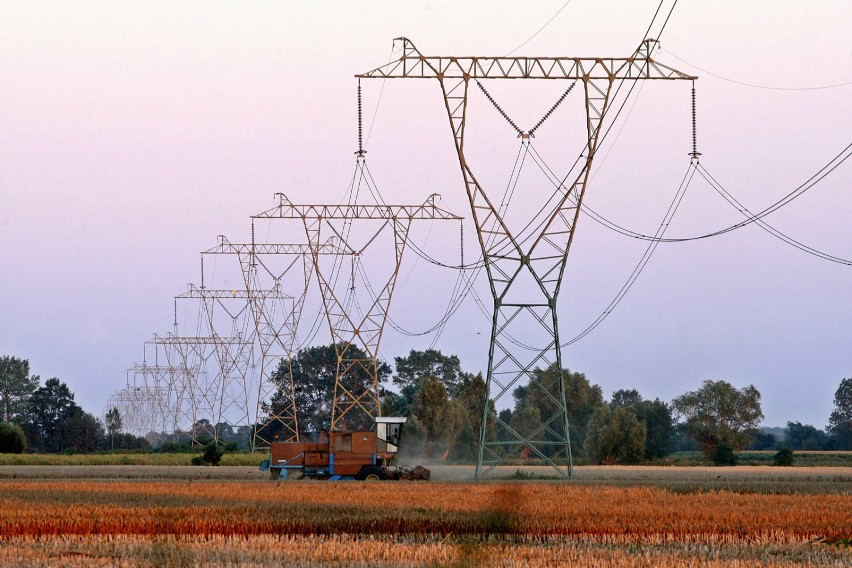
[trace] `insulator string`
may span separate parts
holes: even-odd
[[[362,91],[361,82],[359,78],[357,89],[357,110],[358,132],[358,149],[356,153],[358,156],[362,156],[366,153],[363,148],[363,134]]]
[[[692,151],[690,154],[692,161],[698,161],[698,157],[701,155],[697,150],[697,144],[696,99],[695,83],[692,81],[691,98],[692,129]]]

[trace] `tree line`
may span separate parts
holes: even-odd
[[[522,435],[537,431],[556,411],[548,391],[558,399],[559,380],[565,385],[570,440],[574,454],[588,463],[635,463],[660,459],[674,451],[701,450],[710,458],[717,450],[727,451],[751,449],[821,449],[852,450],[852,379],[843,379],[835,395],[834,408],[825,431],[790,421],[782,432],[783,438],[758,429],[762,420],[761,393],[752,385],[738,389],[725,380],[705,380],[699,389],[682,394],[669,402],[645,399],[636,389],[617,390],[607,402],[600,386],[591,383],[584,374],[552,367],[534,370],[529,384],[513,390],[514,407],[499,410],[500,421]],[[343,379],[349,387],[369,388],[374,371],[381,383],[395,388],[380,388],[382,415],[409,417],[404,429],[403,454],[455,461],[470,461],[477,455],[486,385],[482,375],[463,371],[457,356],[430,349],[394,358],[395,374],[387,363],[378,361],[374,369],[363,365],[351,367]],[[278,413],[290,403],[290,372],[296,386],[295,403],[300,430],[317,431],[328,427],[337,365],[337,350],[333,344],[300,350],[291,361],[283,361],[271,379],[278,387],[267,410]],[[508,434],[490,423],[485,431],[490,440],[507,441],[505,451],[510,451]],[[349,428],[369,427],[368,417],[352,417]],[[348,356],[367,359],[356,346],[348,346]]]
[[[82,409],[75,401],[74,395],[67,384],[54,377],[47,380],[42,385],[40,376],[30,374],[29,360],[4,355],[0,360],[0,451],[26,451],[50,453],[85,453],[115,449],[140,449],[151,448],[146,440],[121,431],[121,420],[118,410],[114,409],[108,412],[104,421]]]
[[[710,456],[719,449],[852,450],[852,378],[843,379],[834,396],[834,407],[825,429],[790,421],[783,430],[773,433],[758,429],[763,416],[760,403],[761,394],[753,385],[738,389],[726,381],[705,380],[699,389],[685,393],[669,402],[646,399],[635,389],[617,390],[607,401],[600,386],[592,383],[583,373],[552,367],[534,370],[529,383],[513,390],[513,407],[499,410],[500,421],[522,435],[537,431],[557,411],[548,393],[557,394],[561,381],[565,388],[571,444],[574,455],[587,463],[636,463],[660,459],[675,451],[700,450]],[[349,388],[369,388],[373,372],[379,377],[382,415],[409,417],[404,429],[403,454],[464,463],[477,457],[486,385],[482,374],[463,371],[458,357],[429,349],[394,358],[394,368],[379,360],[374,369],[367,365],[353,365],[343,378]],[[67,384],[54,377],[42,383],[40,377],[30,374],[29,361],[6,355],[0,358],[0,452],[20,445],[32,452],[86,452],[151,448],[152,443],[163,451],[175,451],[191,444],[187,435],[150,433],[148,440],[122,432],[121,416],[116,408],[108,411],[103,421],[80,408]],[[313,433],[328,427],[337,367],[337,349],[333,344],[302,349],[291,360],[283,360],[271,378],[277,389],[265,410],[275,414],[295,402],[300,430]],[[196,432],[206,432],[233,448],[246,447],[256,426],[234,427],[202,421]],[[486,435],[490,441],[506,441],[505,451],[511,451],[510,436],[495,424],[487,424]],[[346,417],[348,428],[369,428],[371,420],[354,412]],[[348,346],[348,357],[368,359],[356,346]],[[265,436],[274,437],[281,424],[266,426]],[[296,388],[291,400],[290,373]],[[499,413],[489,400],[491,413]]]

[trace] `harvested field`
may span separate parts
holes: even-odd
[[[201,454],[203,450],[199,448],[196,453],[154,453],[150,452],[130,453],[76,454],[71,455],[59,454],[0,454],[0,467],[5,466],[190,466],[192,458]],[[241,452],[224,454],[220,466],[256,466],[267,454]]]
[[[93,467],[61,468],[61,477],[43,476],[59,467],[21,468],[13,480],[7,467],[0,470],[0,565],[206,565],[234,566],[264,563],[337,566],[456,565],[552,566],[557,564],[648,566],[743,566],[844,565],[850,558],[848,543],[852,535],[852,479],[846,468],[801,469],[759,468],[578,468],[575,482],[529,481],[382,483],[309,481],[277,483],[258,479],[259,472],[245,468],[157,468],[143,472],[150,478],[122,479],[117,465],[105,472]],[[676,478],[687,475],[696,484],[717,480],[717,474],[730,478],[738,490],[685,490]],[[435,470],[438,478],[470,475],[470,469],[447,468]],[[232,479],[190,477],[197,471],[236,476]],[[772,483],[785,488],[779,492],[767,490]],[[759,491],[741,491],[753,483]]]
[[[637,466],[580,466],[574,468],[575,477],[569,482],[573,485],[603,485],[659,487],[679,492],[718,490],[769,493],[826,493],[850,491],[852,487],[852,467],[780,467],[760,466],[715,467]],[[56,480],[178,480],[261,481],[268,480],[268,474],[259,471],[256,465],[250,466],[207,467],[152,465],[53,465],[49,466],[37,465],[18,466],[0,465],[0,481],[33,479]],[[522,478],[534,481],[553,481],[556,473],[552,468],[543,466],[500,466],[490,473],[489,480],[496,481],[516,480],[519,471]],[[429,465],[433,481],[473,481],[475,473],[475,466],[455,466]]]
[[[324,534],[383,534],[571,536],[606,542],[653,544],[672,541],[697,542],[804,542],[819,539],[834,541],[852,538],[852,494],[817,495],[807,494],[746,494],[726,492],[674,493],[659,488],[637,487],[578,486],[565,483],[519,482],[477,483],[407,483],[301,482],[275,484],[254,482],[118,482],[100,481],[62,482],[4,482],[0,505],[0,532],[6,536],[36,536],[54,534],[185,534],[189,535]]]
[[[487,539],[480,541],[458,538],[434,538],[340,535],[223,537],[171,536],[146,537],[134,535],[104,536],[71,536],[8,539],[0,543],[0,566],[115,566],[126,567],[149,566],[256,566],[261,565],[335,567],[457,566],[462,567],[489,566],[542,568],[557,566],[657,568],[661,566],[678,567],[775,568],[797,566],[848,566],[849,553],[842,548],[808,544],[769,544],[765,545],[669,543],[657,546],[631,546],[603,545],[578,539]]]

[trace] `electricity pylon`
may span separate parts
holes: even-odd
[[[326,316],[337,355],[337,362],[330,425],[330,430],[340,430],[361,420],[381,416],[380,396],[378,374],[378,350],[411,225],[414,220],[461,220],[461,218],[438,207],[432,194],[422,205],[297,205],[290,202],[284,194],[277,192],[275,207],[256,215],[252,219],[286,219],[301,223],[308,241]],[[344,233],[333,226],[332,221],[344,224],[371,221],[379,226],[378,231],[367,244],[371,243],[386,226],[393,232],[394,252],[394,264],[383,284],[373,296],[367,308],[357,315],[352,306],[335,292],[333,275],[320,263],[323,228],[330,228],[338,236]],[[366,372],[373,379],[369,385],[360,384],[352,378]],[[357,258],[364,250],[355,250],[345,241],[342,246]],[[353,346],[358,346],[365,352],[363,357],[354,355]],[[363,168],[363,154],[358,157],[358,166]]]
[[[272,441],[298,441],[300,436],[291,363],[296,347],[297,332],[314,269],[313,254],[336,256],[351,254],[334,236],[317,248],[304,244],[280,243],[231,243],[225,236],[219,235],[217,245],[203,252],[202,258],[206,255],[236,255],[239,261],[256,331],[255,335],[260,351],[260,373],[258,378],[254,433],[252,443],[253,450],[267,449]],[[269,402],[279,388],[270,378],[283,362],[286,372],[286,382],[280,393],[283,404],[275,408]],[[294,295],[286,293],[282,282],[286,277],[293,288]]]
[[[125,387],[115,392],[109,397],[107,406],[104,410],[104,417],[113,408],[118,409],[121,420],[121,431],[144,437],[150,433],[162,431],[163,427],[161,401],[162,392],[146,386],[142,383],[131,382],[130,378],[131,368],[128,372],[128,381]]]
[[[177,438],[182,433],[192,432],[192,408],[187,386],[198,380],[186,374],[190,371],[200,374],[207,374],[205,369],[189,369],[184,365],[176,365],[160,364],[161,359],[169,360],[174,359],[174,355],[170,354],[171,346],[155,334],[151,340],[145,342],[145,356],[142,364],[136,364],[127,371],[127,386],[115,395],[117,402],[122,402],[124,411],[119,407],[123,423],[125,413],[131,416],[127,431],[137,431],[138,435],[163,434]],[[153,364],[147,363],[150,356]]]
[[[621,58],[423,56],[407,38],[397,38],[394,42],[402,57],[356,78],[417,78],[436,79],[440,85],[491,289],[493,309],[486,389],[476,474],[478,479],[510,456],[528,451],[569,479],[573,473],[568,418],[556,308],[567,259],[594,157],[602,138],[601,130],[615,94],[614,87],[625,81],[650,80],[693,80],[697,79],[653,60],[651,54],[656,42],[648,39],[631,57]],[[464,145],[470,80],[513,79],[565,80],[582,82],[585,101],[587,143],[581,159],[579,172],[543,204],[542,214],[514,233],[504,220],[504,216],[477,179],[465,156]],[[519,432],[500,419],[495,408],[526,380],[541,390],[539,394],[556,411],[542,419],[542,424],[531,432]],[[513,347],[517,337],[528,337],[532,328],[542,339],[530,349],[519,350]],[[537,368],[551,368],[557,371],[556,386],[534,378]],[[493,424],[511,439],[498,441],[485,433]],[[528,141],[529,131],[518,133]]]
[[[219,439],[218,425],[224,423],[230,426],[251,426],[250,397],[251,371],[256,330],[251,310],[250,295],[245,289],[211,289],[204,286],[202,281],[201,287],[189,284],[186,292],[175,297],[175,313],[179,300],[195,300],[198,305],[199,331],[205,343],[212,346],[212,356],[207,364],[215,368],[207,370],[215,377],[211,393],[196,393],[196,400],[207,401],[212,395],[212,415],[210,419],[215,429],[214,438]]]
[[[164,336],[154,335],[151,342],[158,350],[162,349],[166,358],[168,367],[177,367],[180,371],[168,377],[173,380],[168,386],[168,400],[175,412],[175,433],[186,428],[193,444],[201,442],[202,438],[208,436],[218,439],[215,429],[216,421],[220,416],[221,403],[219,399],[222,383],[229,381],[226,375],[241,365],[240,359],[250,348],[250,343],[240,336],[230,337],[206,336],[179,336],[168,333]],[[219,360],[228,362],[224,367],[219,365]],[[210,424],[209,428],[203,426],[205,420]]]

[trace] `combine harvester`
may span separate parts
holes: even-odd
[[[399,450],[400,432],[407,419],[403,417],[375,417],[375,430],[348,430],[324,431],[313,434],[311,441],[288,442],[272,442],[269,458],[260,464],[261,471],[269,470],[271,479],[283,480],[290,479],[318,479],[337,480],[350,479],[374,481],[387,480],[429,480],[431,471],[421,466],[390,466],[389,462]]]

